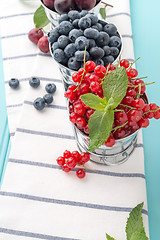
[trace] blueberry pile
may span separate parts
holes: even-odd
[[[51,44],[51,50],[53,54],[54,59],[59,63],[73,70],[77,70],[83,66],[84,53],[86,47],[86,60],[92,60],[98,65],[100,64],[105,66],[110,63],[113,63],[119,54],[121,47],[122,43],[116,27],[114,24],[109,24],[101,20],[98,20],[97,16],[85,10],[80,11],[72,10],[66,14],[62,14],[59,18],[58,22],[59,24],[56,28],[52,29],[48,35],[48,39]]]

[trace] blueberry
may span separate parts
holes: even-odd
[[[68,57],[66,55],[65,57],[62,61],[61,64],[67,67],[68,63]]]
[[[61,35],[58,39],[58,44],[59,48],[60,48],[64,49],[70,42],[69,38],[67,36],[63,35]]]
[[[86,61],[89,60],[89,56],[90,57],[88,52],[86,50],[86,54],[85,51],[76,51],[75,53],[75,57],[76,61],[83,61],[84,59],[84,53],[85,55],[85,59]]]
[[[108,45],[110,39],[109,35],[105,32],[101,31],[100,33],[99,31],[99,36],[96,41],[97,45],[101,47]]]
[[[84,17],[86,17],[90,18],[91,22],[91,25],[96,25],[94,24],[98,23],[98,18],[95,14],[91,13],[89,13]]]
[[[103,28],[102,24],[98,23],[97,23],[91,27],[98,30],[98,31],[102,31],[103,29]]]
[[[86,37],[82,36],[81,36],[77,38],[75,42],[75,43],[77,50],[85,50],[85,46],[86,48],[86,50],[89,46],[89,41]]]
[[[114,62],[114,57],[110,55],[103,57],[103,59],[102,59],[104,62],[104,66],[105,66]]]
[[[80,13],[81,18],[87,15],[88,13],[88,11],[86,10],[82,10]]]
[[[46,104],[51,104],[53,101],[53,96],[50,94],[45,94],[43,97],[44,100]]]
[[[87,28],[86,30],[85,28],[84,35],[85,37],[96,40],[99,36],[99,31],[93,28]]]
[[[107,33],[110,35],[108,36],[113,36],[117,33],[117,29],[115,25],[113,24],[107,24],[105,25],[103,30]]]
[[[30,86],[34,88],[37,88],[40,84],[40,79],[36,77],[32,77],[29,81]]]
[[[58,24],[59,24],[64,21],[68,21],[68,14],[64,14],[60,15],[60,17],[58,19]]]
[[[94,39],[88,39],[89,41],[89,49],[93,48],[91,47],[96,47],[96,43]]]
[[[11,78],[9,81],[9,86],[13,89],[14,89],[18,88],[19,84],[19,80],[15,78]]]
[[[98,24],[99,23],[104,27],[106,24],[106,22],[102,20],[98,20]]]
[[[71,42],[75,42],[75,41],[78,37],[83,36],[83,31],[79,29],[72,29],[69,34],[69,38]]]
[[[97,60],[92,60],[94,61],[96,65],[103,65],[104,67],[104,61],[101,59],[95,59]]]
[[[94,47],[92,48],[91,48],[89,52],[92,58],[95,59],[101,59],[105,54],[103,49],[99,47]]]
[[[59,33],[62,35],[68,35],[69,33],[73,28],[72,24],[71,23],[67,21],[64,21],[60,23],[59,28]]]
[[[75,10],[72,10],[68,12],[68,17],[73,21],[76,19],[80,19],[81,17],[79,12]]]
[[[87,28],[91,27],[91,19],[87,17],[83,17],[79,20],[78,24],[79,28],[83,30],[85,30]]]
[[[112,47],[110,48],[111,50],[111,54],[115,59],[119,54],[119,49],[116,47]]]
[[[65,55],[69,58],[74,56],[74,54],[76,51],[76,47],[74,43],[70,43],[69,46],[68,44],[64,50]]]
[[[104,46],[103,49],[104,51],[106,56],[107,56],[111,54],[111,50],[109,46]]]
[[[45,106],[45,103],[44,99],[39,97],[40,98],[35,99],[33,104],[36,109],[39,110],[43,110]]]
[[[115,47],[120,48],[122,43],[120,38],[116,36],[112,36],[110,39],[109,46],[111,47]]]
[[[78,25],[79,19],[75,19],[72,23],[73,27],[77,29],[79,28]]]
[[[65,57],[64,51],[61,49],[56,49],[53,53],[54,58],[57,62],[61,63],[59,62],[62,62]]]
[[[46,85],[45,88],[45,89],[48,93],[52,94],[56,92],[56,85],[54,83],[50,83]]]
[[[59,48],[58,42],[54,42],[52,45],[52,47],[51,47],[53,51]]]
[[[60,35],[58,29],[59,28],[55,28],[51,30],[48,34],[48,41],[52,43],[56,42],[58,38]]]
[[[71,57],[70,59],[69,57],[68,64],[69,69],[76,70],[77,70],[81,67],[81,63],[77,61],[76,61],[75,57]]]

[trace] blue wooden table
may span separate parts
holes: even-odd
[[[160,29],[159,31],[160,15],[159,11],[160,9],[160,1],[158,0],[153,1],[137,0],[130,0],[133,37],[134,42],[135,58],[141,57],[141,59],[137,62],[136,66],[139,72],[139,76],[149,76],[147,82],[155,81],[156,83],[147,87],[147,93],[149,98],[151,102],[154,102],[160,106],[160,73],[159,75],[160,63],[159,59],[160,57]],[[145,162],[145,168],[147,188],[148,207],[149,213],[150,239],[153,240],[160,240],[160,121],[152,119],[149,127],[143,131],[144,144]]]
[[[5,168],[7,161],[10,148],[10,139],[9,135],[8,122],[6,109],[5,92],[4,81],[3,72],[3,68],[1,52],[1,43],[0,45],[0,187],[3,177]]]

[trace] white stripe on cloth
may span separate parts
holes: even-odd
[[[28,41],[24,34],[31,28],[34,9],[30,8],[27,9],[15,0],[16,4],[16,8],[7,10],[7,5],[4,0],[0,11],[4,12],[0,20],[5,25],[1,30],[7,100],[7,106],[11,135],[14,136],[14,142],[8,163],[4,180],[0,194],[0,238],[7,240],[19,239],[21,240],[50,239],[69,239],[94,240],[105,239],[106,232],[117,239],[121,240],[125,240],[125,226],[128,215],[132,208],[144,201],[143,215],[145,227],[148,233],[148,222],[146,192],[142,135],[141,130],[138,136],[138,141],[135,149],[127,162],[118,166],[106,166],[90,162],[87,165],[87,169],[86,178],[80,180],[75,175],[75,169],[67,174],[62,171],[56,162],[57,157],[61,155],[63,151],[67,149],[72,151],[77,149],[72,126],[69,120],[67,109],[67,103],[64,97],[64,89],[57,63],[55,63],[51,58],[39,53],[35,46]],[[129,59],[134,59],[131,25],[130,21],[129,0],[117,1],[114,2],[114,8],[108,8],[107,12],[108,16],[107,21],[115,23],[123,38],[123,50],[122,57]],[[46,93],[45,85],[50,82],[54,82],[57,87],[53,103],[41,112],[35,110],[32,104],[36,97],[41,97]],[[14,76],[20,78],[20,90],[14,91],[8,87],[8,80]],[[31,76],[36,76],[40,78],[41,84],[38,89],[34,89],[29,86],[28,81]],[[6,29],[12,22],[21,26],[12,27],[11,32]],[[21,108],[20,121],[18,113],[20,108]],[[8,51],[4,51],[8,45]],[[12,46],[9,44],[12,40]],[[15,117],[15,112],[18,116]]]

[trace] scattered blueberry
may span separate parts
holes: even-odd
[[[117,29],[115,25],[113,24],[107,24],[105,25],[103,30],[107,33],[110,35],[108,36],[113,36],[117,33]]]
[[[84,35],[87,39],[88,38],[96,40],[99,36],[100,32],[99,34],[99,31],[93,28],[88,28],[84,30]]]
[[[91,19],[85,16],[86,17],[83,17],[79,20],[78,25],[80,29],[85,30],[87,28],[91,27]]]
[[[40,98],[37,98],[35,99],[33,104],[36,109],[39,110],[43,110],[45,106],[45,102],[44,99],[39,97]]]
[[[77,29],[78,27],[78,25],[79,19],[75,19],[72,23],[73,27]]]
[[[110,50],[111,50],[111,54],[115,59],[119,54],[119,49],[116,47],[111,47]]]
[[[111,47],[115,47],[120,48],[122,43],[120,38],[116,36],[112,36],[110,39],[109,46]]]
[[[76,19],[80,19],[81,17],[80,13],[79,12],[75,10],[72,10],[68,12],[68,17],[73,21]]]
[[[72,24],[71,23],[67,21],[64,21],[60,23],[59,28],[59,33],[62,35],[66,35],[66,37],[73,28]]]
[[[81,36],[77,38],[75,42],[75,43],[77,50],[85,50],[85,46],[86,48],[86,50],[89,46],[89,41],[86,37],[82,36]]]
[[[97,45],[100,47],[102,47],[108,45],[110,39],[109,35],[105,32],[101,31],[100,33],[99,31],[99,35],[96,41]]]
[[[29,81],[30,86],[34,88],[37,88],[40,84],[40,79],[36,77],[32,77]]]
[[[68,21],[68,14],[64,14],[60,15],[60,17],[58,18],[58,22],[59,24],[64,21]]]
[[[80,13],[81,18],[87,15],[88,13],[88,11],[86,10],[82,10]]]
[[[61,49],[56,49],[53,53],[54,58],[57,62],[61,63],[65,57],[64,51]]]
[[[85,17],[86,17],[90,18],[91,22],[91,25],[96,25],[94,24],[98,23],[98,17],[92,13],[88,13]]]
[[[70,43],[69,46],[68,44],[64,50],[65,55],[69,58],[74,56],[74,55],[76,51],[76,47],[74,43]]]
[[[89,52],[92,58],[95,59],[99,59],[103,58],[103,57],[105,54],[103,49],[99,47],[94,47],[92,48],[91,48]]]
[[[48,34],[48,41],[52,43],[56,42],[58,38],[60,35],[58,31],[58,28],[55,28],[51,30]]]
[[[83,31],[79,29],[72,29],[69,34],[69,38],[71,42],[75,42],[75,41],[78,37],[83,36]]]
[[[15,78],[11,78],[9,81],[9,86],[13,89],[14,89],[18,88],[19,84],[19,80]]]
[[[104,66],[105,66],[114,62],[114,57],[110,55],[106,56],[101,59],[104,61]]]
[[[67,36],[63,35],[61,35],[58,39],[58,44],[59,48],[60,48],[64,49],[70,42],[69,38]]]
[[[87,50],[86,53],[86,55],[85,52],[85,51],[76,51],[75,53],[75,57],[76,61],[83,61],[84,59],[84,54],[85,54],[85,60],[88,61],[90,56]]]
[[[73,70],[77,70],[81,67],[81,63],[77,61],[76,61],[75,57],[71,57],[70,59],[69,57],[68,63],[68,67]]]
[[[53,101],[53,96],[51,94],[47,94],[43,96],[43,98],[46,104],[51,104]]]
[[[92,60],[94,61],[96,65],[103,65],[104,67],[104,61],[101,59],[95,59],[97,60]]]
[[[111,48],[108,46],[104,46],[103,49],[105,53],[106,57],[107,56],[111,54]]]
[[[46,85],[45,88],[45,89],[48,93],[52,94],[56,92],[56,85],[54,83],[50,83]]]

